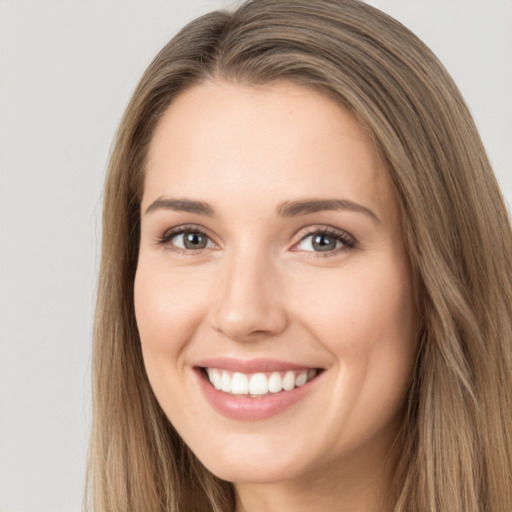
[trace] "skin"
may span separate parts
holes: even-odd
[[[393,444],[402,422],[404,399],[416,356],[418,322],[413,297],[410,272],[393,186],[366,132],[347,111],[320,93],[287,82],[252,86],[213,81],[190,88],[174,100],[157,128],[150,146],[141,212],[141,244],[135,283],[135,307],[146,369],[156,397],[180,435],[207,468],[221,478],[234,482],[240,511],[392,511],[389,489],[398,452]],[[201,359],[225,356],[246,360],[263,357],[324,369],[298,402],[269,418],[252,421],[228,418],[212,408],[201,391],[194,367]],[[345,199],[369,209],[372,213],[350,209],[330,209],[294,216],[281,216],[275,211],[285,202],[308,199]],[[204,249],[184,249],[179,235],[161,240],[170,229],[186,225],[205,232],[211,240]],[[349,235],[350,245],[338,240],[336,249],[319,253],[310,235],[327,227]],[[208,203],[214,214],[179,211],[153,204],[160,198],[188,199]]]

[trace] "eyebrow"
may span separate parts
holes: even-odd
[[[184,199],[165,198],[161,197],[150,204],[146,210],[146,214],[159,209],[179,211],[208,216],[214,216],[214,209],[207,203],[200,201]]]
[[[381,221],[372,210],[367,207],[349,200],[343,199],[310,199],[308,200],[286,201],[280,204],[277,208],[277,214],[281,217],[295,217],[325,211],[346,210],[364,214],[368,216],[379,225]],[[215,215],[214,209],[208,203],[201,201],[187,199],[169,198],[160,197],[149,205],[145,213],[147,214],[159,209],[178,211],[198,214],[210,217]]]
[[[293,201],[287,201],[281,204],[278,208],[278,215],[284,217],[292,217],[325,211],[346,210],[364,214],[368,216],[378,224],[380,224],[380,220],[376,214],[370,209],[367,207],[349,200],[343,199],[311,199],[313,200]]]

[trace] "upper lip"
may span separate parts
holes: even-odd
[[[319,367],[315,366],[264,358],[246,359],[241,359],[229,357],[216,357],[199,361],[195,365],[196,367],[221,369],[234,372],[249,373],[268,372],[294,370],[306,370]]]

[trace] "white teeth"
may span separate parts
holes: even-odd
[[[283,379],[283,388],[285,391],[289,391],[295,388],[295,373],[292,371],[287,371]]]
[[[221,390],[225,392],[231,392],[232,386],[232,380],[229,375],[225,372],[222,372],[221,385]]]
[[[207,368],[206,371],[211,384],[218,390],[236,395],[241,395],[262,396],[271,393],[277,393],[283,391],[290,391],[305,384],[317,375],[317,370],[313,369],[297,371],[275,372],[267,374],[261,372],[249,375],[239,372],[232,373],[227,371],[214,368]]]
[[[248,394],[249,390],[249,382],[247,377],[245,374],[237,372],[233,374],[231,385],[231,392],[234,394]]]
[[[251,376],[249,382],[249,393],[252,395],[263,395],[268,393],[268,384],[266,376],[262,373],[256,373]]]
[[[215,369],[208,368],[207,372],[209,377],[209,379],[212,384],[217,390],[221,390],[222,386],[221,377],[219,370]]]
[[[273,372],[268,380],[268,389],[271,393],[275,393],[279,392],[283,389],[282,380],[280,374],[277,372]]]
[[[304,385],[307,381],[308,373],[305,371],[297,375],[295,383],[297,387]]]

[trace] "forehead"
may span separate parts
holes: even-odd
[[[266,202],[283,200],[283,195],[329,197],[334,195],[372,204],[378,211],[388,208],[393,198],[392,186],[369,135],[351,113],[326,95],[308,88],[285,82],[256,86],[242,85],[219,81],[212,81],[190,88],[176,98],[165,113],[155,131],[148,156],[143,204],[163,195],[201,196],[204,201],[215,202],[215,193],[228,193],[232,200],[245,201],[247,193],[264,198]]]

